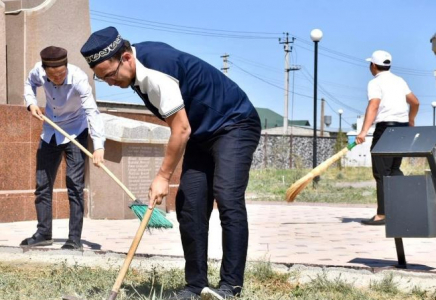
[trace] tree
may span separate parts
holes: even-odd
[[[337,153],[347,146],[348,140],[347,136],[345,132],[340,131],[337,136],[335,145],[334,147],[335,153]],[[341,158],[338,162],[338,167],[340,171],[342,168],[342,160]]]

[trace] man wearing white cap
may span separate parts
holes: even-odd
[[[418,111],[419,106],[419,102],[416,96],[412,93],[407,84],[402,78],[393,74],[389,71],[392,63],[392,57],[387,51],[378,50],[373,53],[371,58],[366,59],[370,64],[370,71],[375,78],[368,83],[368,96],[369,102],[366,110],[365,117],[361,132],[357,135],[356,140],[358,144],[363,143],[370,127],[374,123],[376,124],[371,147],[371,151],[387,127],[414,126],[414,121]],[[377,195],[377,202],[378,206],[376,215],[370,219],[362,220],[362,224],[367,225],[385,225],[385,219],[383,185],[383,176],[399,176],[404,175],[400,169],[402,158],[398,157],[387,157],[382,160],[385,167],[383,170],[377,170],[373,159],[372,164],[373,175],[376,181]]]

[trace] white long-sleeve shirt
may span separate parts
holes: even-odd
[[[39,61],[30,72],[25,84],[24,90],[25,90],[24,96],[27,108],[32,104],[37,105],[36,93],[37,87],[43,87],[46,95],[46,105],[45,112],[46,116],[54,122],[70,135],[74,137],[78,136],[84,129],[89,128],[94,147],[94,151],[98,149],[104,149],[105,136],[104,131],[104,125],[92,93],[92,89],[88,81],[88,77],[81,69],[76,66],[69,64],[66,78],[63,84],[58,86],[52,83],[47,77],[45,71]],[[48,124],[44,123],[41,139],[49,144],[51,137],[55,134],[57,145],[67,143],[70,141]]]

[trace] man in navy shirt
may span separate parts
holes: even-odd
[[[171,298],[175,300],[188,299],[200,299],[200,295],[205,299],[228,299],[240,294],[242,288],[248,243],[248,228],[245,195],[253,154],[259,142],[261,128],[258,114],[246,95],[236,84],[214,67],[196,57],[159,42],[145,42],[132,45],[121,37],[115,27],[108,27],[92,34],[80,51],[94,72],[96,79],[124,88],[130,87],[136,91],[150,111],[169,125],[171,133],[163,162],[150,187],[149,196],[150,206],[161,203],[163,198],[168,194],[170,177],[184,154],[180,185],[176,198],[176,207],[185,259],[185,288]],[[207,259],[209,220],[213,207],[213,200],[217,201],[223,232],[223,256],[220,274],[221,278],[218,289],[209,288],[207,276]]]

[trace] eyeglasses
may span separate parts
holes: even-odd
[[[107,74],[102,78],[99,78],[94,72],[93,78],[95,81],[102,82],[106,82],[111,79],[114,79],[117,75],[120,67],[123,62],[123,58],[121,57],[119,61],[119,63],[115,71],[111,72]]]

